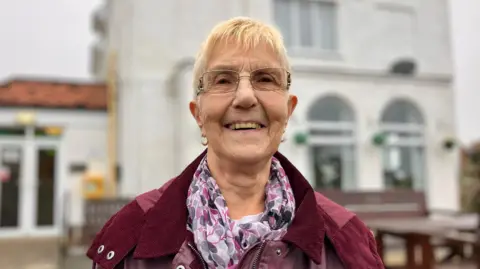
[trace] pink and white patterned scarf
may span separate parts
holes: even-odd
[[[208,168],[206,156],[201,162],[194,175],[193,180],[189,188],[187,201],[188,215],[187,228],[194,234],[194,240],[198,250],[210,268],[225,268],[234,269],[247,249],[264,240],[280,240],[293,220],[295,211],[295,201],[289,181],[277,158],[272,159],[270,178],[265,189],[265,210],[257,221],[235,225],[235,221],[230,219],[226,202]]]

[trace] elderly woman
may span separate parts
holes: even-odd
[[[188,108],[201,131],[203,143],[208,148],[179,175],[160,188],[141,195],[111,218],[97,236],[88,252],[88,256],[94,261],[93,268],[113,269],[210,268],[272,268],[377,269],[384,268],[371,233],[356,216],[313,190],[309,183],[293,165],[277,151],[290,118],[297,104],[297,97],[288,92],[293,79],[281,35],[273,27],[248,18],[235,18],[215,26],[197,56],[194,72],[195,96]]]

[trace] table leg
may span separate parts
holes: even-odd
[[[379,255],[383,262],[385,262],[384,257],[384,233],[383,233],[380,231],[376,231],[375,236],[375,238],[377,246],[377,251]]]
[[[475,267],[476,269],[480,269],[480,246],[477,244],[475,244],[474,247],[474,251],[473,256],[475,263]]]
[[[417,243],[417,239],[416,235],[411,234],[413,235],[407,235],[405,238],[406,261],[406,268],[411,269],[417,269],[416,257],[415,252]]]
[[[434,268],[435,260],[433,248],[431,243],[430,236],[424,235],[419,235],[418,238],[421,246],[422,252],[422,258],[421,269],[432,269]]]

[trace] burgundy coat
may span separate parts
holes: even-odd
[[[193,241],[192,233],[186,229],[187,213],[186,204],[187,192],[194,173],[206,152],[206,150],[178,176],[167,183],[159,189],[142,194],[112,217],[98,234],[86,254],[93,260],[93,269],[159,269],[174,268],[181,269],[200,269],[207,268]],[[290,180],[297,206],[294,220],[281,241],[265,241],[253,247],[243,256],[238,268],[288,268],[349,269],[383,269],[384,267],[376,249],[375,241],[371,232],[354,214],[314,191],[310,185],[296,168],[279,152],[274,155],[279,160]]]

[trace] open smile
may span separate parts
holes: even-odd
[[[225,128],[235,131],[249,131],[260,130],[266,127],[266,126],[260,123],[254,122],[242,122],[240,123],[233,123],[224,125]]]

